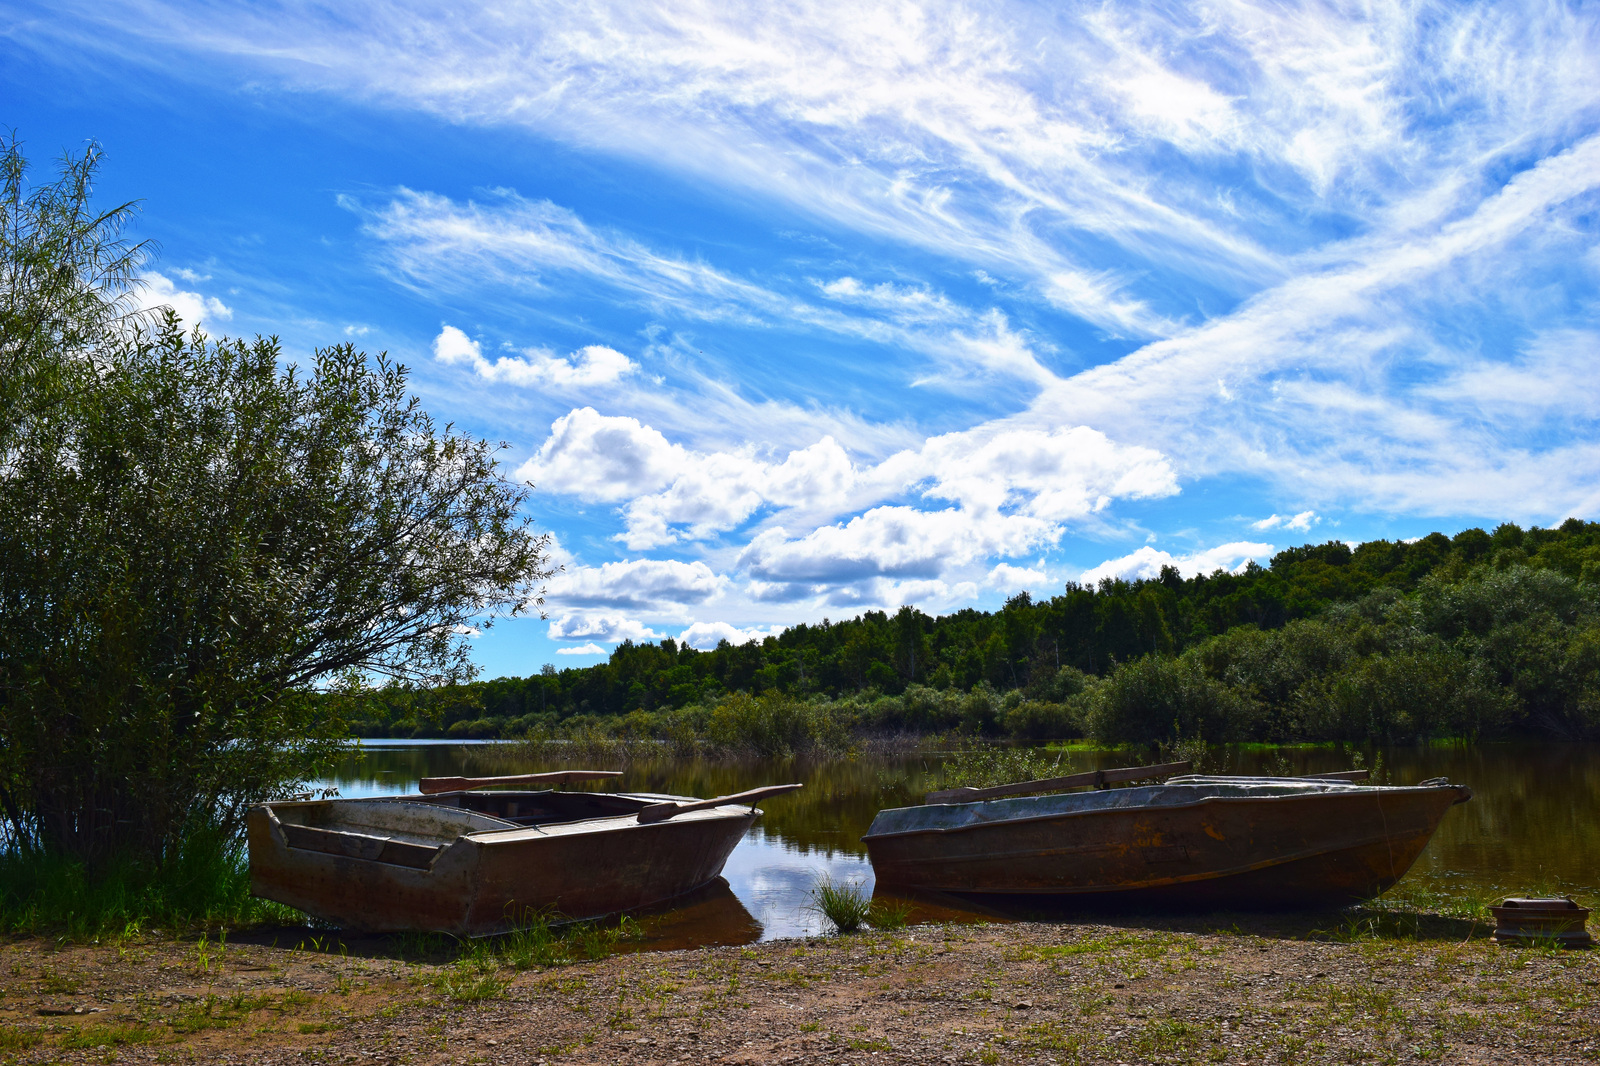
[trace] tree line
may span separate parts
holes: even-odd
[[[1193,736],[1216,740],[1380,740],[1521,733],[1581,737],[1600,730],[1600,524],[1572,519],[1553,529],[1510,524],[1412,540],[1309,544],[1280,551],[1269,563],[1185,578],[1170,566],[1153,579],[1072,585],[1047,600],[1016,594],[998,611],[963,610],[936,618],[912,607],[795,627],[757,642],[699,650],[671,641],[620,644],[604,664],[459,685],[378,690],[349,712],[358,735],[490,737],[630,721],[635,732],[693,720],[695,708],[714,710],[737,696],[831,708],[827,716],[851,730],[925,732],[952,729],[987,735],[1041,738],[1087,736],[1109,742],[1139,742]]]

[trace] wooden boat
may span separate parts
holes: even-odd
[[[928,805],[880,811],[864,839],[880,887],[941,894],[1052,897],[1124,903],[1245,908],[1273,908],[1347,903],[1379,895],[1400,879],[1419,856],[1449,808],[1471,798],[1471,790],[1438,778],[1410,787],[1363,786],[1341,779],[1365,775],[1357,772],[1320,779],[1184,775],[1153,785],[1039,796],[1014,796],[1067,782],[1090,784],[1095,775],[931,795]],[[1101,773],[1136,780],[1173,772],[1170,766]]]
[[[356,932],[433,931],[471,937],[506,932],[540,913],[581,920],[652,906],[696,890],[717,878],[735,845],[760,814],[756,801],[801,787],[797,784],[765,788],[711,800],[644,794],[460,789],[428,795],[276,802],[253,807],[247,818],[252,892]]]

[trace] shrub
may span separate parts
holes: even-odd
[[[1152,655],[1117,665],[1089,697],[1086,716],[1089,735],[1101,743],[1150,743],[1198,737],[1212,742],[1252,739],[1260,713],[1253,701],[1241,692],[1207,675],[1195,657],[1173,658]]]

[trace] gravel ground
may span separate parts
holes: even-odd
[[[1401,920],[1348,912],[1307,918],[1131,918],[1090,923],[948,925],[735,947],[623,954],[558,968],[518,970],[491,962],[408,962],[400,942],[281,930],[228,941],[153,938],[96,946],[20,938],[0,945],[0,1062],[282,1062],[638,1064],[673,1063],[1391,1063],[1416,1061],[1549,1064],[1600,1061],[1600,959],[1594,952],[1499,948],[1469,923],[1424,916]]]

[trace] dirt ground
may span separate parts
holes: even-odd
[[[1600,956],[1591,951],[1497,947],[1468,922],[1421,918],[1399,931],[1357,914],[1301,918],[1102,919],[1095,923],[931,925],[878,933],[666,952],[644,951],[549,969],[520,970],[488,961],[409,962],[404,942],[379,938],[352,941],[299,929],[260,932],[226,941],[153,938],[88,946],[24,938],[0,944],[0,1062],[293,1062],[547,1064],[766,1063],[1392,1063],[1417,1061],[1551,1064],[1600,1060]]]

